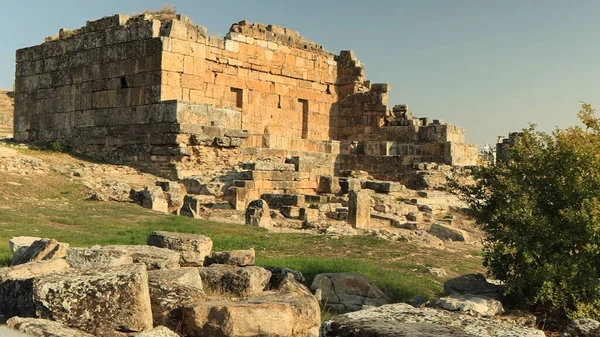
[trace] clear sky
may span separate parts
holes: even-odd
[[[366,66],[367,76],[374,82],[391,83],[390,106],[406,103],[415,114],[443,120],[465,128],[468,142],[482,144],[486,142],[495,143],[497,136],[526,127],[530,121],[545,131],[576,124],[580,101],[600,102],[600,19],[600,1],[594,0],[367,0],[165,0],[3,0],[4,16],[0,23],[2,33],[0,53],[0,88],[13,88],[15,49],[42,43],[46,36],[56,34],[61,27],[74,29],[85,25],[86,21],[117,13],[130,14],[148,9],[156,9],[167,3],[175,5],[179,13],[188,15],[198,24],[205,26],[211,35],[225,35],[232,23],[245,19],[266,24],[276,24],[297,30],[306,38],[324,46],[330,53],[351,48]]]

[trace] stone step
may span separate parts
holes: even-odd
[[[378,193],[384,193],[399,192],[404,190],[405,186],[398,182],[384,181],[365,181],[361,183],[363,189],[369,189],[373,190]]]
[[[255,189],[309,189],[313,190],[317,188],[317,183],[312,181],[277,181],[259,180],[255,180],[254,183]]]
[[[261,180],[278,181],[285,180],[292,181],[296,178],[293,171],[243,171],[241,174],[243,180]]]
[[[269,207],[278,209],[282,206],[294,206],[301,207],[305,205],[305,199],[304,195],[295,195],[281,194],[267,193],[261,195],[261,198],[268,203]]]

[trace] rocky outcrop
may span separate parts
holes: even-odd
[[[21,237],[14,237],[9,240],[9,246],[13,254],[11,262],[14,265],[13,261],[18,261],[22,260],[22,256],[32,243],[38,240],[41,240],[41,238],[37,237],[19,236]]]
[[[600,322],[592,319],[576,319],[569,323],[563,330],[560,336],[563,337],[587,337],[600,336]]]
[[[163,326],[159,326],[155,328],[141,333],[135,336],[136,337],[179,337],[180,335],[174,332],[168,328]]]
[[[415,308],[408,304],[398,303],[368,309],[336,316],[322,324],[321,331],[321,336],[326,337],[399,337],[403,336],[478,337],[512,336],[527,337],[541,337],[545,336],[544,332],[531,327],[526,327],[512,324],[507,321],[483,318],[432,308]]]
[[[41,337],[94,337],[94,335],[86,333],[76,329],[70,328],[58,322],[44,319],[29,318],[13,317],[7,321],[7,327],[26,334],[30,336]],[[4,336],[1,332],[0,330],[0,335]]]
[[[428,231],[431,235],[438,237],[440,239],[444,240],[459,241],[463,242],[465,241],[469,241],[469,236],[467,232],[463,230],[449,226],[441,224],[433,224]]]
[[[328,273],[316,275],[311,285],[311,289],[316,295],[319,300],[324,311],[329,311],[337,313],[343,313],[360,310],[367,306],[378,306],[391,303],[390,299],[366,277],[364,275],[344,273]]]
[[[148,238],[148,245],[157,247],[164,248],[178,252],[180,255],[180,264],[183,266],[203,266],[206,257],[211,254],[213,243],[211,239],[202,235],[182,233],[178,233],[159,231],[155,231]]]

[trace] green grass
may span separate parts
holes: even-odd
[[[410,301],[416,296],[436,297],[441,295],[443,281],[428,274],[425,266],[443,267],[452,276],[463,273],[483,271],[480,258],[464,259],[464,251],[453,253],[400,242],[391,242],[369,236],[342,237],[335,239],[317,235],[269,232],[263,229],[155,213],[133,204],[110,202],[84,201],[83,187],[58,174],[52,174],[52,178],[39,180],[15,176],[9,178],[0,175],[0,264],[6,265],[10,260],[11,254],[7,241],[14,236],[33,236],[53,238],[76,247],[116,244],[145,244],[148,236],[152,231],[160,230],[201,234],[211,237],[216,251],[255,248],[257,255],[257,264],[264,266],[283,266],[301,271],[310,283],[316,274],[330,272],[348,272],[364,274],[396,301]],[[4,182],[14,181],[24,184],[18,187]],[[474,248],[467,253],[475,256],[480,253]],[[8,200],[8,206],[2,207],[2,197]],[[38,200],[24,199],[34,197]]]

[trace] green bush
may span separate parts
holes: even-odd
[[[571,317],[583,317],[600,318],[600,125],[590,104],[583,104],[579,116],[585,127],[571,127],[565,130],[556,130],[550,134],[538,131],[532,126],[517,138],[516,144],[509,149],[507,159],[498,163],[480,166],[474,173],[477,183],[472,186],[461,186],[454,181],[449,184],[469,204],[469,212],[481,225],[487,236],[484,246],[485,263],[491,275],[506,282],[506,295],[509,302],[518,307]]]
[[[51,151],[58,152],[68,152],[69,150],[69,145],[64,142],[58,139],[51,142],[50,141],[49,147]]]

